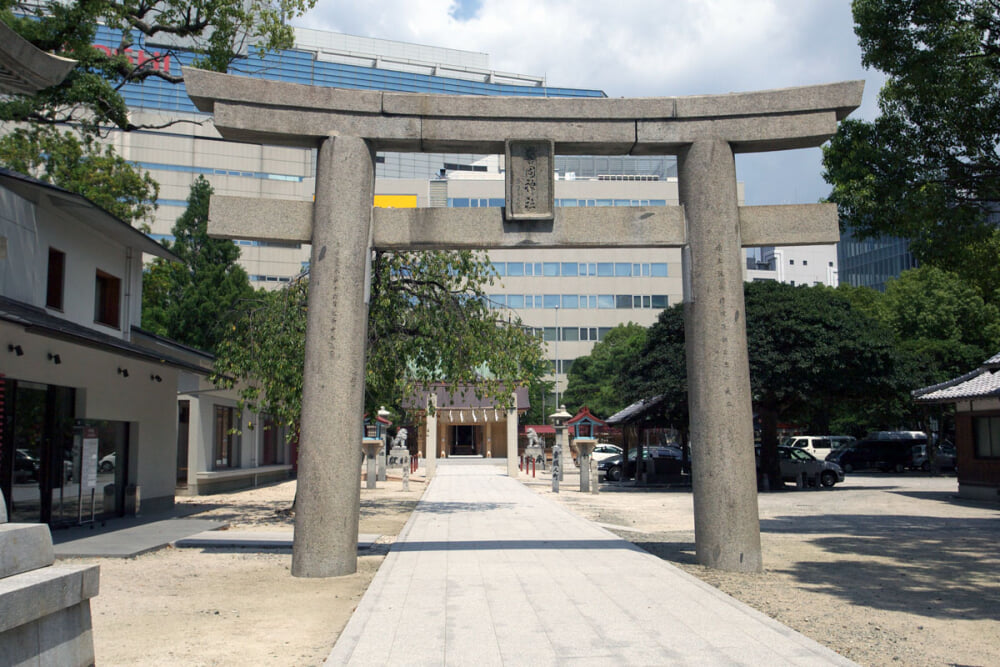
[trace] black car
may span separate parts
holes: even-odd
[[[912,439],[903,440],[887,439],[865,439],[833,452],[827,456],[826,460],[840,465],[846,474],[855,470],[876,469],[885,472],[894,472],[901,473],[912,464],[912,449],[914,445],[926,444],[926,440]]]
[[[679,447],[669,446],[642,447],[643,461],[652,460],[654,475],[660,475],[681,474],[683,472],[690,472],[690,461],[684,459],[683,451]],[[598,473],[603,475],[609,481],[619,481],[624,477],[629,478],[636,477],[636,467],[637,449],[631,449],[624,464],[622,455],[613,456],[598,462]]]

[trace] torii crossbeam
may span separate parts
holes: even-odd
[[[863,81],[718,96],[619,99],[513,98],[356,91],[270,81],[184,69],[188,93],[200,110],[214,113],[216,129],[229,140],[319,149],[314,203],[212,196],[209,232],[222,237],[305,242],[312,244],[297,506],[292,571],[295,576],[336,576],[356,572],[360,476],[358,444],[362,426],[367,303],[363,302],[371,249],[682,247],[696,543],[698,562],[719,569],[753,572],[762,570],[742,274],[742,247],[834,243],[840,239],[835,205],[738,207],[734,154],[819,146],[861,102]],[[373,209],[375,151],[507,154],[507,197],[504,209]],[[551,184],[551,159],[556,155],[677,155],[680,207],[555,209]]]

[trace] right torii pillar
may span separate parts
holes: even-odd
[[[728,142],[720,140],[702,140],[689,145],[678,157],[679,192],[688,226],[688,243],[684,255],[686,357],[691,441],[697,465],[692,466],[696,552],[699,563],[709,567],[734,571],[754,572],[762,570],[753,440],[753,430],[742,267],[743,259],[734,154]]]

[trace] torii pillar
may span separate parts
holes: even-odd
[[[335,576],[356,572],[360,476],[358,439],[361,435],[365,353],[367,271],[372,249],[405,250],[518,248],[684,247],[687,354],[697,557],[700,563],[718,569],[756,573],[762,569],[753,449],[752,416],[742,277],[742,247],[834,243],[840,239],[835,204],[738,207],[734,154],[818,146],[835,133],[837,124],[861,103],[862,81],[730,95],[677,98],[611,99],[499,98],[344,90],[262,80],[184,69],[188,93],[200,110],[214,112],[216,128],[228,139],[320,149],[315,203],[212,196],[209,232],[218,237],[307,242],[313,245],[300,449],[299,488],[292,571],[297,576]],[[506,152],[508,177],[505,209],[371,209],[375,151],[485,154]],[[554,208],[551,158],[555,155],[678,155],[681,207]],[[428,433],[428,464],[437,444]]]

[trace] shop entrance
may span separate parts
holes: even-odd
[[[8,504],[8,517],[11,522],[42,523],[60,522],[69,510],[69,497],[74,493],[73,474],[75,390],[71,388],[5,379],[5,400],[2,405],[3,429],[0,439],[0,487]]]

